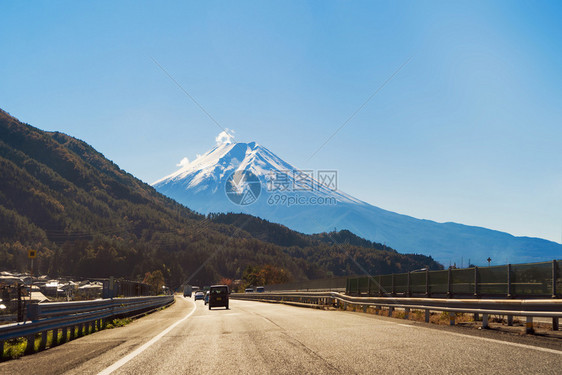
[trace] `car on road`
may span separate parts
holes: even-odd
[[[229,310],[229,296],[230,292],[227,285],[214,285],[210,287],[209,294],[209,302],[208,300],[209,310],[213,307],[220,307],[222,306]]]
[[[245,293],[252,293],[254,292],[253,288],[246,288],[245,291]]]
[[[258,286],[256,289],[257,294],[258,293],[262,293],[265,292],[265,288],[262,286]]]
[[[184,287],[183,296],[191,298],[192,294],[192,286],[190,285],[185,285]]]
[[[205,294],[204,300],[204,304],[207,305],[209,301],[209,292],[208,290]]]
[[[204,292],[200,291],[199,291],[195,293],[194,298],[195,301],[200,299],[203,300],[204,298]]]

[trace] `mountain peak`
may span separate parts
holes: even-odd
[[[189,186],[193,186],[191,176],[198,176],[196,181],[200,182],[206,177],[212,177],[216,181],[238,170],[243,170],[250,171],[259,177],[269,175],[272,171],[291,170],[295,170],[295,168],[278,157],[266,148],[260,145],[257,142],[253,141],[248,143],[240,142],[223,143],[218,145],[202,155],[198,155],[196,159],[189,163],[186,159],[177,165],[181,167],[175,172],[153,183],[152,186],[158,186],[171,181],[190,180]]]
[[[199,212],[206,214],[213,212],[233,212],[251,214],[270,221],[277,222],[304,233],[330,232],[335,228],[349,230],[353,233],[369,240],[385,244],[401,251],[420,252],[429,252],[440,261],[444,262],[463,254],[474,259],[485,259],[489,257],[524,262],[552,259],[561,249],[560,245],[540,239],[516,238],[508,234],[487,229],[450,223],[438,223],[428,220],[422,220],[385,210],[363,202],[337,189],[337,173],[333,171],[301,171],[256,142],[236,143],[229,138],[224,142],[217,142],[217,146],[190,162],[180,163],[180,169],[153,184],[156,190]],[[231,199],[231,188],[242,189],[243,195],[252,199],[236,201]],[[236,177],[235,172],[252,172],[250,179]],[[260,184],[255,184],[257,176]]]

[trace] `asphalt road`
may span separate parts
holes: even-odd
[[[202,301],[194,302],[180,296],[172,307],[150,315],[121,328],[102,331],[28,357],[0,364],[0,374],[269,374],[324,374],[383,373],[387,374],[438,373],[557,374],[562,373],[562,345],[559,341],[471,330],[455,327],[437,327],[419,323],[359,313],[320,310],[255,302],[230,300],[230,311],[220,308],[209,311]]]

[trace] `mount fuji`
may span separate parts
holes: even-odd
[[[364,238],[388,245],[401,252],[411,252],[429,255],[444,264],[459,260],[461,256],[477,265],[485,264],[488,256],[502,264],[506,259],[511,263],[545,261],[559,258],[562,253],[562,245],[539,238],[516,237],[504,232],[450,222],[442,223],[419,219],[379,208],[355,198],[336,189],[334,183],[338,176],[332,171],[318,171],[314,173],[297,169],[257,143],[235,143],[226,141],[189,163],[185,158],[179,170],[153,183],[156,190],[200,213],[229,212],[250,214],[304,233],[330,232],[335,229],[347,229]]]

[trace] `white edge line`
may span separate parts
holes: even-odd
[[[488,342],[508,345],[522,348],[535,350],[555,354],[562,355],[562,351],[560,350],[553,349],[536,346],[529,345],[495,339],[488,338],[466,334],[445,331],[443,330],[439,330],[440,333],[456,336],[464,338],[469,338],[486,341]],[[429,328],[407,324],[394,323],[400,326],[405,326],[410,327],[432,329]]]
[[[98,375],[108,375],[121,367],[141,353],[152,345],[173,329],[178,325],[190,317],[197,309],[197,305],[191,301],[194,305],[194,309],[183,318],[170,326],[163,331],[159,334],[138,348],[110,366],[98,373]]]
[[[553,349],[530,345],[517,343],[508,341],[504,341],[495,339],[488,338],[457,333],[444,331],[440,331],[442,332],[451,335],[467,338],[472,338],[494,343],[498,343],[513,346],[522,348],[535,350],[555,354],[562,355],[562,351],[560,350]]]

